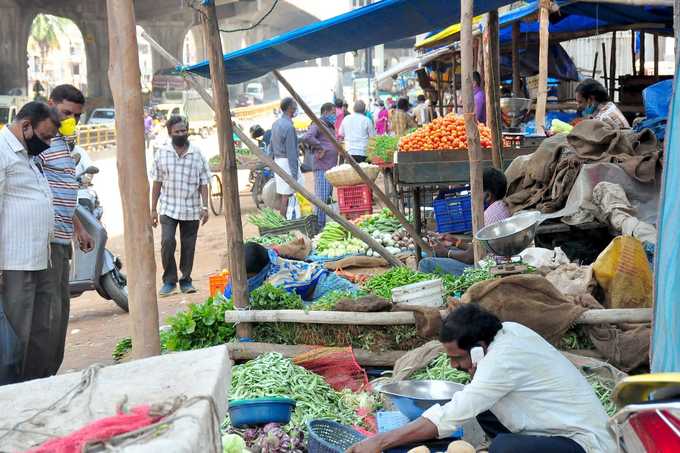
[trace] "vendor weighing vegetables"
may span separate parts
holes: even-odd
[[[305,301],[313,301],[332,291],[347,291],[352,293],[359,291],[357,287],[347,280],[331,272],[319,264],[286,259],[279,257],[276,251],[253,242],[246,242],[244,249],[248,282],[248,291],[251,292],[265,283],[297,293]],[[230,282],[226,288],[224,294],[227,299],[231,297],[232,287]]]
[[[617,451],[614,442],[607,428],[607,415],[589,383],[570,361],[534,331],[517,323],[509,322],[501,323],[496,316],[471,303],[460,307],[449,314],[442,327],[440,338],[453,367],[468,372],[473,380],[461,391],[455,393],[448,404],[431,406],[421,417],[401,428],[374,436],[350,448],[348,453],[375,453],[399,446],[448,437],[466,421],[476,418],[491,441],[488,453],[607,453]]]
[[[463,271],[474,264],[474,254],[472,245],[462,246],[460,241],[453,238],[452,246],[442,244],[434,248],[435,257],[425,258],[419,262],[419,272],[430,273],[438,270],[455,275],[462,275]],[[511,217],[511,213],[503,200],[507,191],[507,179],[502,171],[492,168],[486,168],[483,174],[484,206],[485,204],[484,219],[484,226],[489,225]]]

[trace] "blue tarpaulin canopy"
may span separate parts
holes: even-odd
[[[308,25],[225,55],[224,60],[228,83],[235,84],[259,77],[273,70],[306,60],[340,54],[424,33],[447,26],[460,20],[460,2],[453,0],[383,0],[335,17]],[[482,14],[511,2],[508,0],[475,0],[474,5],[474,14]],[[184,69],[205,77],[209,77],[209,65],[206,61]]]

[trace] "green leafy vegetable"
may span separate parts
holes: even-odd
[[[264,284],[250,293],[250,308],[253,310],[268,310],[291,309],[303,309],[303,302],[300,296],[293,292],[289,292],[282,288],[276,287],[268,283]]]
[[[391,163],[393,159],[394,152],[397,150],[399,138],[394,136],[385,135],[383,136],[378,136],[372,137],[369,141],[367,152],[368,159],[372,162],[375,160]]]
[[[231,300],[220,295],[208,298],[203,304],[190,304],[187,310],[168,318],[169,328],[164,346],[171,351],[182,351],[203,348],[223,344],[235,337],[235,328],[233,324],[224,322],[225,311],[235,309]]]

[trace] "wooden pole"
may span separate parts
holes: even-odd
[[[609,81],[607,68],[606,47],[604,42],[601,43],[602,51],[602,55],[603,77],[605,88],[608,90]]]
[[[631,47],[632,69],[632,74],[635,75],[638,73],[637,68],[636,59],[635,42],[636,32],[635,30],[631,30]]]
[[[535,117],[536,131],[538,135],[545,135],[545,121],[547,96],[548,61],[550,0],[540,0],[540,6],[539,29],[539,72],[536,111]]]
[[[238,126],[234,125],[233,132],[238,136],[240,141],[259,159],[275,173],[282,177],[293,189],[301,193],[310,202],[321,209],[330,217],[349,231],[356,237],[360,239],[394,266],[404,266],[401,262],[391,254],[381,245],[362,230],[358,228],[336,212],[295,180],[286,172],[274,162],[274,160],[262,152],[246,133],[241,130]],[[213,98],[210,94],[196,79],[190,75],[187,80],[209,106],[214,109],[214,102]],[[180,61],[164,50],[159,53],[175,65],[180,65]],[[150,45],[157,49],[163,49],[154,39],[149,39]]]
[[[221,174],[224,185],[223,196],[225,211],[225,219],[228,263],[232,285],[232,296],[235,307],[243,309],[247,308],[249,304],[248,277],[246,271],[238,182],[237,165],[234,148],[232,123],[223,57],[222,47],[216,13],[216,8],[213,0],[203,0],[201,9],[204,34],[208,43],[207,50],[213,89],[215,118],[217,127],[219,149],[221,160]],[[246,324],[238,324],[237,329],[237,335],[242,338],[250,337],[250,327]]]
[[[520,30],[520,21],[515,21],[512,26],[512,91],[514,97],[524,97],[521,93],[520,74],[519,48]]]
[[[443,80],[441,69],[437,64],[436,80],[437,78],[437,87],[438,107],[438,111],[439,117],[444,117],[443,84]]]
[[[659,72],[659,62],[660,58],[659,51],[659,37],[658,33],[653,35],[654,57],[654,76],[658,78]]]
[[[454,112],[456,115],[459,113],[458,90],[458,85],[457,78],[458,80],[457,71],[457,63],[456,52],[454,51],[452,59],[453,73],[452,79],[453,83],[453,92]]]
[[[329,131],[323,123],[286,79],[282,76],[277,69],[272,72],[277,79],[298,103],[312,121],[319,129],[322,133],[333,145],[339,154],[344,157],[346,162],[350,164],[360,176],[364,183],[370,187],[373,193],[377,195],[380,200],[393,214],[416,242],[426,251],[431,251],[431,247],[417,234],[413,226],[399,210],[390,198],[378,187],[374,181],[369,178],[358,163],[354,159],[338,142],[334,134]]]
[[[599,55],[599,51],[596,51],[595,55],[594,60],[593,68],[591,78],[593,78],[594,79],[596,74],[597,68],[598,59]],[[633,63],[634,65],[634,62]]]
[[[645,32],[641,31],[639,32],[640,38],[640,70],[639,74],[643,76],[645,75],[646,52],[646,42],[645,44],[646,39]]]
[[[492,157],[493,167],[503,171],[502,144],[501,117],[499,91],[500,80],[499,29],[499,17],[498,10],[493,10],[487,14],[487,25],[484,30],[483,39],[484,58],[485,62],[484,71],[485,84],[487,123],[491,133],[492,153]]]
[[[610,57],[610,74],[609,93],[609,97],[612,102],[614,101],[615,92],[616,84],[616,70],[617,48],[617,32],[612,32],[611,50]]]
[[[143,110],[134,7],[132,0],[107,0],[107,16],[109,36],[110,62],[108,72],[116,113],[117,159],[118,179],[123,211],[125,252],[127,257],[129,300],[129,307],[132,321],[133,358],[142,358],[160,354],[160,346],[158,325],[159,319],[156,295],[156,268],[149,196],[150,190],[146,168],[143,122]]]
[[[468,152],[470,171],[470,181],[472,197],[472,209],[473,231],[474,235],[484,225],[483,208],[483,190],[481,160],[481,149],[479,133],[474,111],[474,98],[472,82],[472,74],[474,69],[473,56],[473,37],[472,30],[473,8],[473,0],[461,0],[461,53],[462,95],[464,114],[468,143]],[[474,239],[473,244],[474,256],[476,264],[484,255],[483,245]]]

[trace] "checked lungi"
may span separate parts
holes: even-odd
[[[328,204],[333,192],[333,187],[325,177],[326,170],[314,170],[315,195],[324,202]],[[317,207],[315,207],[315,213],[318,219],[318,224],[320,228],[324,228],[326,221],[326,213]]]

